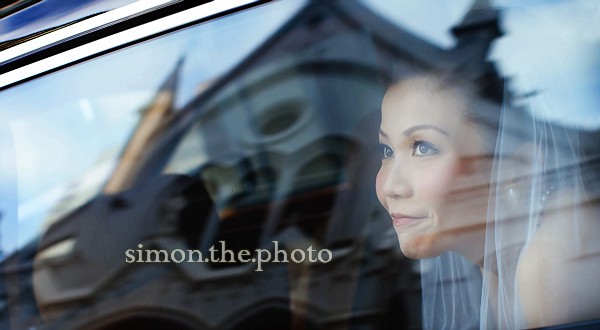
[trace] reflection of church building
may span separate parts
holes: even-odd
[[[361,327],[366,329],[420,327],[419,278],[413,264],[400,256],[395,235],[374,194],[374,179],[379,164],[376,152],[378,110],[385,88],[391,81],[420,70],[456,68],[497,81],[492,66],[484,61],[490,42],[499,35],[496,12],[474,8],[454,31],[458,44],[453,50],[442,50],[381,19],[354,0],[311,2],[233,70],[215,81],[177,114],[169,111],[177,73],[163,87],[153,103],[145,112],[105,190],[112,195],[102,195],[53,226],[42,241],[34,278],[37,302],[45,318],[62,326],[84,325],[99,330],[117,321],[120,328],[148,325],[185,328],[256,329],[279,328],[286,324],[307,329]],[[333,250],[333,261],[326,264],[264,264],[264,272],[255,272],[252,264],[126,264],[122,253],[142,243],[149,248],[169,250],[195,248],[204,250],[222,239],[233,250],[269,248],[275,239],[288,250],[310,246]],[[193,179],[156,174],[166,167],[166,173],[193,174]]]

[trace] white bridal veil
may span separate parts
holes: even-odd
[[[589,118],[599,118],[600,111],[593,107],[582,108],[583,101],[569,107],[549,101],[544,90],[517,97],[507,82],[495,106],[475,103],[471,105],[481,116],[479,124],[485,127],[496,127],[492,130],[496,137],[492,155],[481,155],[480,159],[488,159],[493,163],[489,182],[487,216],[480,227],[467,228],[463,230],[480,230],[485,237],[481,263],[476,263],[452,251],[421,262],[421,279],[423,299],[423,325],[425,329],[518,329],[600,319],[600,301],[597,280],[600,269],[599,210],[597,181],[599,164],[598,130],[593,129],[594,124],[560,119],[579,112],[593,113]],[[588,104],[598,104],[597,90],[592,88],[579,93],[596,101]],[[481,75],[465,79],[479,85],[487,78]],[[597,89],[597,73],[587,73],[595,83]],[[598,57],[596,52],[590,55],[590,64]],[[464,201],[463,209],[467,212],[470,204]],[[553,287],[543,286],[551,282]],[[487,97],[479,95],[481,101]],[[531,86],[532,90],[540,86]]]
[[[493,160],[488,195],[487,218],[480,228],[463,229],[486,231],[482,264],[476,264],[453,251],[431,259],[422,260],[423,320],[425,329],[519,329],[534,326],[582,321],[599,316],[600,306],[569,311],[564,307],[558,309],[564,316],[556,316],[556,306],[566,306],[570,304],[597,304],[597,292],[583,298],[578,292],[585,292],[585,283],[563,283],[560,278],[578,281],[596,277],[600,269],[599,244],[593,231],[597,220],[596,164],[597,154],[594,144],[594,133],[549,118],[552,111],[565,111],[546,104],[542,110],[525,105],[518,107],[506,91],[501,104],[495,107],[472,104],[477,112],[498,111],[500,116],[481,114],[482,126],[498,127],[494,155],[480,155],[481,159]],[[549,283],[557,284],[556,291],[566,288],[563,292],[537,292],[531,288],[520,288],[519,284],[535,282],[537,276],[549,276]],[[469,204],[465,201],[464,210],[468,213]]]
[[[549,260],[550,276],[566,272],[572,267],[579,273],[572,279],[594,277],[599,271],[598,242],[585,236],[590,221],[595,221],[596,195],[594,184],[597,175],[591,133],[539,116],[531,116],[527,107],[512,107],[506,98],[500,110],[498,137],[493,158],[493,168],[490,180],[488,215],[483,229],[475,228],[471,230],[485,230],[485,244],[482,263],[478,265],[456,253],[450,252],[435,258],[422,260],[423,320],[425,329],[513,329],[526,328],[531,325],[531,314],[528,321],[524,311],[524,299],[550,299],[533,303],[538,305],[532,315],[545,323],[550,317],[536,315],[546,313],[544,305],[569,304],[573,301],[551,301],[555,295],[550,292],[531,292],[519,288],[519,277],[543,275],[537,267],[535,251],[542,249],[554,251],[568,245],[568,254]],[[562,321],[570,322],[583,321],[572,311]],[[552,253],[545,253],[539,258],[553,258]],[[567,298],[578,298],[567,293]]]

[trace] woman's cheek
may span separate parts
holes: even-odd
[[[457,176],[458,164],[453,161],[444,161],[431,164],[430,166],[423,167],[420,177],[416,182],[421,182],[421,192],[422,196],[428,199],[442,199],[450,193],[453,189],[452,185]]]

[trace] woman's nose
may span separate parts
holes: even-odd
[[[399,162],[392,166],[387,174],[386,180],[383,186],[384,194],[391,198],[408,198],[412,196],[414,192],[413,188],[410,182],[410,178],[407,166]]]

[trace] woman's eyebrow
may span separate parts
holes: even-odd
[[[402,133],[406,136],[407,136],[419,130],[430,129],[437,131],[445,135],[449,136],[450,134],[438,127],[433,125],[417,125],[411,127],[407,129]]]
[[[383,130],[379,129],[379,134],[384,137],[389,139],[389,137]]]

